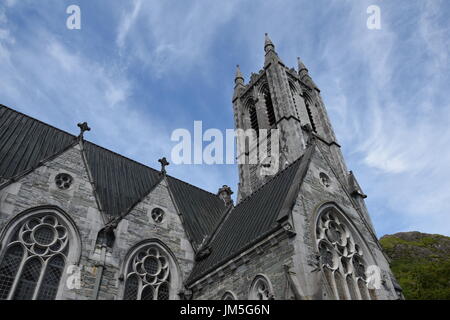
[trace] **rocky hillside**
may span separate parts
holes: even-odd
[[[383,236],[380,241],[385,251],[391,260],[391,268],[403,290],[406,299],[446,299],[450,300],[450,237],[434,234],[427,234],[413,231],[415,232],[405,232],[388,235]]]

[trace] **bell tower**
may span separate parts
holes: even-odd
[[[246,131],[252,129],[256,134],[257,145],[252,147],[250,143],[246,143],[244,148],[238,150],[239,183],[238,201],[245,198],[262,186],[274,174],[302,156],[311,139],[320,138],[335,156],[333,161],[341,177],[346,179],[347,171],[331,125],[320,95],[320,91],[312,79],[304,63],[298,57],[298,69],[289,68],[281,61],[269,36],[266,33],[264,45],[265,57],[263,68],[257,73],[252,73],[247,85],[239,67],[237,66],[233,99],[233,105],[235,128]],[[262,143],[267,143],[267,156],[258,157],[257,164],[247,160],[253,148],[260,150]],[[275,168],[270,175],[264,173],[264,169],[271,166]],[[278,144],[278,152],[274,152],[274,143]],[[267,140],[261,139],[264,134],[267,129]]]

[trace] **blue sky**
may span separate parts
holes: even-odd
[[[179,127],[192,130],[194,120],[203,120],[203,129],[218,128],[224,131],[233,127],[231,102],[235,65],[239,63],[247,81],[251,72],[258,72],[263,64],[263,40],[265,31],[269,33],[282,60],[289,66],[296,67],[296,56],[301,57],[319,87],[349,167],[354,172],[368,197],[367,204],[378,235],[411,230],[450,235],[450,58],[450,2],[442,0],[414,1],[409,0],[385,1],[370,0],[262,1],[175,1],[39,0],[0,0],[0,102],[74,134],[78,133],[77,122],[87,121],[92,129],[87,135],[88,140],[158,169],[158,158],[169,155],[175,143],[170,141],[171,132]],[[227,183],[237,192],[237,168],[232,165],[173,165],[168,168],[170,174],[212,192]],[[81,7],[81,30],[68,30],[66,9],[71,3]],[[381,30],[369,30],[366,26],[368,6],[376,4],[381,8]]]

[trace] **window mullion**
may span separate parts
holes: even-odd
[[[333,275],[329,278],[331,278],[331,285],[335,296],[335,300],[340,300],[339,292],[337,286],[335,276],[335,272],[337,271],[331,271],[331,275]]]
[[[141,298],[143,290],[143,282],[140,276],[138,278],[138,289],[136,297],[136,300],[141,300]]]
[[[7,300],[12,300],[20,278],[25,264],[28,258],[29,258],[28,251],[26,248],[23,248],[24,251],[22,260],[18,269],[12,286],[11,287]]]
[[[32,300],[36,300],[38,296],[39,292],[43,279],[44,275],[46,271],[48,262],[50,259],[45,260],[47,261],[43,261],[41,268],[40,274],[38,280],[36,284],[36,287],[33,295]]]
[[[353,283],[355,290],[356,295],[358,300],[363,300],[362,295],[360,291],[358,283],[358,279],[355,277],[353,273],[352,272],[352,277]]]

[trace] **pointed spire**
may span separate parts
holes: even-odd
[[[298,73],[301,79],[306,83],[312,88],[315,88],[319,90],[319,89],[312,79],[307,68],[306,67],[299,57],[298,58]]]
[[[241,72],[240,67],[241,66],[237,65],[235,77],[235,84],[244,84],[244,78]]]
[[[298,63],[298,71],[299,75],[302,71],[306,71],[307,74],[308,72],[308,70],[304,64],[301,60],[300,57],[297,57]]]
[[[269,52],[270,50],[274,50],[275,48],[275,47],[268,35],[268,33],[265,33],[265,43],[264,48],[265,52]]]

